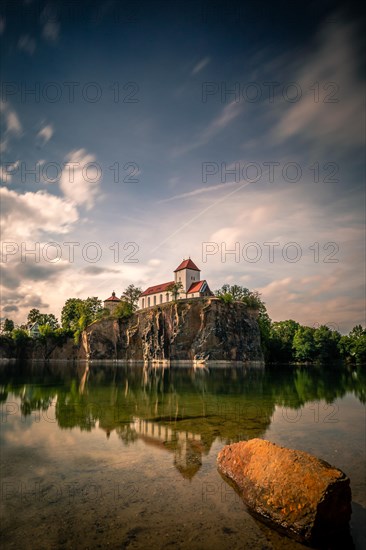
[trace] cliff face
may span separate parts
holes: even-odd
[[[14,359],[30,361],[61,360],[73,360],[78,358],[80,354],[80,350],[79,346],[75,345],[73,338],[69,338],[62,343],[57,343],[50,337],[41,340],[37,339],[31,339],[23,343],[17,344],[10,338],[2,338],[0,344],[0,359]]]
[[[104,319],[89,326],[83,333],[79,357],[88,357],[92,359],[149,360],[191,360],[199,358],[206,358],[210,360],[247,361],[263,360],[260,344],[260,335],[255,315],[249,311],[246,305],[241,303],[225,304],[217,299],[211,298],[177,302],[154,307],[148,310],[138,311],[128,320]]]

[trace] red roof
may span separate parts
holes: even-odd
[[[116,302],[120,302],[121,300],[117,297],[116,296],[114,290],[112,293],[112,296],[105,300],[103,301],[106,302],[110,302],[108,301]]]
[[[174,284],[174,281],[169,281],[171,282],[164,283],[162,284],[149,287],[140,295],[142,296],[146,296],[148,295],[166,291],[170,285]]]
[[[201,281],[200,281],[193,283],[192,284],[189,289],[188,288],[187,294],[191,293],[200,292],[203,286],[206,282],[205,280]]]
[[[182,262],[175,271],[176,272],[177,272],[184,269],[189,269],[193,270],[200,271],[197,266],[193,263],[193,262],[190,258],[187,260],[183,260]]]

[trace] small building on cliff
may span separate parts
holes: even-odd
[[[104,300],[104,308],[109,310],[112,313],[121,301],[116,295],[114,291],[113,290],[111,297],[107,298],[109,299]]]
[[[178,267],[174,271],[174,280],[164,283],[148,287],[140,296],[138,304],[139,308],[142,309],[169,302],[175,299],[197,298],[213,295],[208,285],[206,280],[201,280],[200,275],[200,270],[189,257],[188,261],[184,259]]]
[[[40,323],[36,322],[31,324],[28,326],[28,335],[32,338],[36,338],[40,335],[39,324]]]

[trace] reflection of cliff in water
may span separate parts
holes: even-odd
[[[99,427],[105,431],[108,437],[114,429],[125,445],[139,439],[147,445],[172,453],[174,457],[174,464],[184,477],[192,478],[201,466],[203,456],[208,454],[215,439],[220,438],[224,443],[245,438],[262,436],[269,425],[274,408],[273,399],[261,404],[260,408],[254,405],[255,391],[263,377],[263,372],[259,370],[237,369],[224,369],[209,371],[190,369],[134,369],[121,372],[113,371],[113,383],[109,388],[108,403],[101,393],[107,389],[100,386],[102,371],[107,382],[111,373],[105,366],[101,369],[90,368],[87,392],[91,414],[93,403],[98,404],[98,410],[94,410],[94,416],[99,420]],[[64,411],[60,401],[58,421],[62,426]],[[93,386],[97,376],[99,387]]]
[[[184,477],[192,478],[201,466],[203,456],[209,453],[212,444],[217,437],[224,443],[263,436],[269,425],[276,405],[297,408],[309,401],[324,399],[329,402],[351,390],[363,403],[365,399],[365,378],[363,370],[331,369],[290,369],[278,371],[244,367],[199,369],[189,368],[146,368],[127,365],[96,364],[75,366],[57,363],[12,365],[0,367],[0,385],[2,400],[6,399],[9,392],[19,397],[22,415],[43,414],[49,418],[55,418],[60,429],[78,428],[89,431],[100,427],[108,438],[114,430],[125,445],[133,444],[138,439],[147,445],[172,453],[174,464]]]

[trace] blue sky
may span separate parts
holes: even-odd
[[[260,291],[273,320],[292,318],[310,325],[326,323],[344,332],[357,323],[364,323],[364,95],[362,31],[356,9],[331,2],[311,2],[306,5],[262,2],[104,2],[26,2],[4,3],[0,15],[2,83],[1,104],[2,314],[22,323],[31,307],[58,315],[66,298],[96,295],[105,300],[114,289],[119,296],[130,282],[143,288],[169,280],[181,259],[191,256],[214,291],[225,283],[237,283]]]

